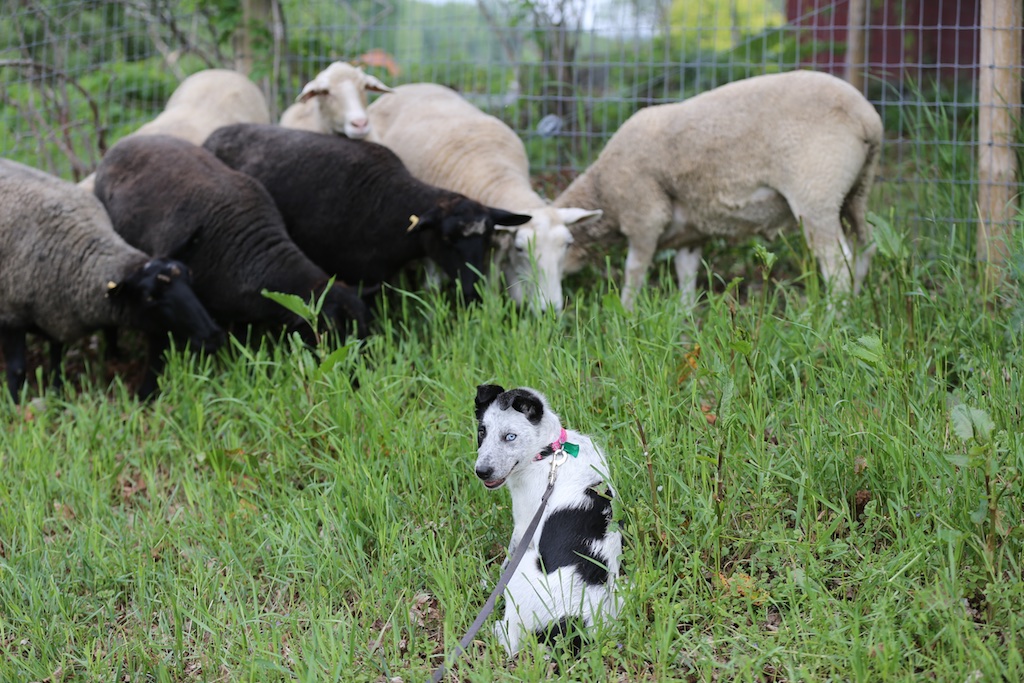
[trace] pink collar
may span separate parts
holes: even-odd
[[[542,460],[546,457],[556,453],[563,448],[567,440],[567,433],[564,427],[562,426],[558,439],[552,443],[535,456],[534,460],[538,461]]]

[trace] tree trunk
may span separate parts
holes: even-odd
[[[985,280],[990,289],[998,287],[1002,282],[1016,216],[1019,187],[1017,183],[1017,159],[1012,144],[1015,138],[1015,125],[1021,114],[1021,79],[1020,72],[1022,17],[1021,0],[981,0],[979,48],[978,115],[979,170],[977,260],[985,266]]]

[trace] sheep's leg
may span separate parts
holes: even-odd
[[[169,346],[169,338],[168,333],[162,334],[151,334],[147,340],[147,359],[145,372],[137,394],[139,399],[145,401],[150,399],[158,388],[158,377],[166,362],[165,353]]]
[[[854,267],[853,252],[843,232],[839,219],[839,211],[834,211],[803,214],[801,220],[805,237],[809,247],[816,258],[825,283],[835,292],[849,292],[852,288],[852,271]],[[821,219],[814,216],[831,215],[830,219]]]
[[[647,273],[652,263],[657,246],[657,236],[644,236],[630,237],[625,269],[625,279],[621,295],[622,303],[627,310],[632,310],[638,293],[645,284]]]
[[[0,340],[6,364],[6,375],[9,391],[15,404],[19,402],[20,391],[25,382],[26,374],[26,359],[27,347],[25,329],[5,329],[0,330]]]
[[[59,390],[63,387],[64,371],[62,364],[65,348],[61,342],[54,340],[50,340],[49,344],[50,378],[51,378],[50,387],[54,390]]]
[[[701,246],[691,248],[681,247],[675,255],[674,263],[683,306],[688,309],[692,308],[696,303],[697,299],[696,290],[696,283],[701,263]]]

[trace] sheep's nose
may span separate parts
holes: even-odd
[[[368,122],[366,118],[361,117],[352,119],[350,123],[357,128],[363,128],[367,126]]]
[[[492,480],[494,471],[492,467],[478,467],[475,471],[478,477],[483,481],[488,481]]]

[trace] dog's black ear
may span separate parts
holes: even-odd
[[[512,402],[512,408],[519,412],[523,413],[530,423],[535,425],[540,423],[543,413],[543,404],[537,396],[531,393],[521,391],[517,391]]]
[[[478,385],[475,406],[476,417],[479,421],[487,409],[504,390],[500,385]]]

